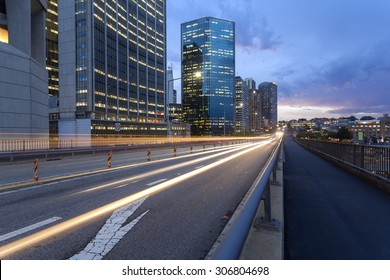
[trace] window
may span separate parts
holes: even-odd
[[[0,42],[7,43],[9,43],[8,38],[8,31],[5,27],[1,27],[0,25]]]

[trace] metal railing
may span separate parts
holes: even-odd
[[[347,143],[331,142],[327,142],[303,139],[296,138],[297,142],[303,145],[348,163],[377,175],[387,178],[390,178],[390,146],[359,145]]]
[[[272,179],[276,180],[276,171],[278,164],[279,155],[281,150],[282,142],[282,138],[281,138],[272,153],[264,167],[251,187],[217,240],[205,258],[209,260],[234,260],[239,258],[249,232],[252,226],[258,208],[262,199],[264,200],[264,217],[262,221],[263,225],[268,228],[273,228],[275,225],[275,220],[271,220],[270,186]]]

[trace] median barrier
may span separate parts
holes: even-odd
[[[276,171],[282,144],[282,139],[280,139],[264,167],[241,202],[240,204],[207,255],[205,259],[212,260],[234,260],[239,258],[248,235],[251,229],[259,206],[262,199],[266,200],[264,210],[265,216],[260,226],[261,226],[275,230],[280,230],[279,223],[271,218],[271,200],[270,195],[264,196],[264,192],[269,193],[270,183],[272,173]]]

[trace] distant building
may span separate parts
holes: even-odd
[[[235,111],[234,126],[236,134],[245,134],[249,132],[249,90],[246,84],[242,78],[238,76],[235,79]]]
[[[89,139],[95,136],[119,135],[126,134],[151,135],[167,135],[165,90],[166,84],[165,74],[166,70],[166,0],[127,1],[105,0],[106,1],[78,0],[74,1],[58,0],[59,48],[59,110],[58,131],[60,138],[73,137]]]
[[[251,133],[256,134],[260,133],[261,129],[261,97],[259,91],[256,89],[251,89],[253,90],[249,90],[248,100],[249,106],[248,105],[249,121],[249,129]]]
[[[199,19],[181,24],[182,60],[182,97],[184,120],[190,123],[192,134],[199,135],[228,135],[233,133],[234,109],[234,90],[235,68],[235,22],[209,17]]]
[[[260,84],[258,88],[261,98],[261,116],[262,128],[264,131],[271,130],[276,128],[278,123],[277,114],[277,84],[274,82],[265,82]]]
[[[2,138],[6,137],[15,138],[39,138],[48,139],[48,130],[49,126],[48,111],[48,82],[47,73],[45,67],[45,14],[47,7],[47,2],[42,0],[0,0],[0,133]]]
[[[182,122],[184,121],[183,116],[182,104],[172,103],[170,103],[168,109],[169,121],[172,122]]]
[[[380,120],[357,120],[351,124],[351,128],[350,129],[352,133],[353,139],[353,143],[369,144],[378,140],[381,139],[381,129]]]
[[[249,90],[255,90],[256,88],[256,83],[254,79],[252,78],[245,78],[245,83],[247,86]]]
[[[380,125],[381,136],[380,137],[382,142],[390,142],[390,118],[388,114],[384,114],[383,117],[379,117]]]
[[[169,104],[173,103],[177,103],[177,101],[174,88],[174,82],[173,71],[172,67],[168,67],[166,78],[167,82],[167,103]]]

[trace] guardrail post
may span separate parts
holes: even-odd
[[[107,161],[107,168],[111,168],[112,155],[112,151],[111,150],[108,154]]]
[[[35,159],[34,164],[34,182],[38,182],[38,159]]]
[[[276,220],[271,218],[271,212],[272,214],[271,205],[271,184],[275,186],[280,186],[280,184],[277,180],[277,175],[278,163],[280,159],[278,154],[278,160],[276,160],[273,167],[272,166],[272,171],[268,179],[265,187],[264,190],[262,199],[264,204],[264,217],[261,217],[255,221],[254,226],[256,228],[264,228],[275,231],[280,231],[280,222]]]

